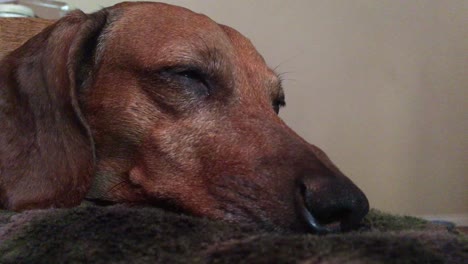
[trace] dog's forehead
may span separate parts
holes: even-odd
[[[279,76],[272,69],[268,67],[264,59],[258,52],[250,40],[236,30],[228,26],[219,24],[219,25],[228,36],[233,46],[237,61],[244,64],[244,69],[251,75],[260,77],[261,81],[265,85],[273,89],[273,92],[279,94],[283,92],[281,86],[281,82]]]
[[[266,64],[263,58],[247,38],[235,30],[227,26],[218,24],[207,16],[193,12],[184,8],[161,3],[128,3],[116,6],[120,17],[111,25],[110,34],[106,35],[108,49],[114,51],[108,56],[120,56],[111,60],[115,62],[124,58],[127,66],[155,68],[172,66],[206,64],[208,58],[211,65],[236,65],[246,71],[250,82],[254,81],[257,87],[266,86],[271,87],[277,91],[280,86],[278,77]]]
[[[160,3],[140,3],[136,4],[127,4],[118,9],[118,18],[112,25],[109,33],[106,37],[106,45],[125,57],[134,58],[134,63],[147,66],[154,65],[160,62],[167,65],[172,63],[177,64],[182,64],[190,60],[201,59],[195,57],[198,51],[213,49],[221,50],[225,57],[232,57],[232,50],[230,41],[221,28],[216,23],[206,16],[198,14],[184,8]]]

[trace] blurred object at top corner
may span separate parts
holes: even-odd
[[[72,6],[66,3],[58,1],[46,0],[0,0],[0,17],[37,17],[47,19],[58,19],[62,17],[66,14],[74,9]]]

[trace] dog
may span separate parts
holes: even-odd
[[[289,128],[278,116],[279,109],[286,103],[279,76],[268,66],[249,40],[235,30],[184,8],[161,3],[133,2],[119,4],[88,15],[76,10],[54,23],[2,59],[0,65],[0,208],[18,211],[40,208],[73,207],[86,200],[104,203],[119,203],[157,206],[197,216],[243,224],[268,225],[278,229],[303,232],[326,233],[338,229],[345,231],[356,228],[369,209],[368,200],[361,190],[337,168],[319,148],[308,143]]]

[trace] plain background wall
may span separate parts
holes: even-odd
[[[308,141],[321,147],[346,174],[365,191],[373,207],[393,212],[417,215],[468,214],[468,116],[467,112],[468,92],[468,0],[352,0],[325,0],[321,1],[305,0],[284,1],[280,0],[226,0],[222,1],[194,0],[165,1],[184,6],[207,15],[218,22],[232,26],[250,38],[271,66],[284,73],[287,107],[280,113],[287,123]],[[111,0],[92,1],[68,0],[71,4],[88,12],[119,2]]]

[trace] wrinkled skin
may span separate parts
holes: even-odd
[[[4,59],[0,64],[5,66],[0,75],[0,117],[11,120],[0,134],[0,200],[3,207],[16,210],[50,207],[68,207],[76,205],[84,198],[115,203],[150,204],[201,216],[241,223],[266,224],[281,229],[321,232],[322,224],[340,221],[343,231],[356,227],[370,207],[365,196],[328,158],[320,149],[307,143],[289,128],[274,112],[284,103],[284,96],[278,76],[267,66],[248,39],[233,29],[216,23],[207,17],[179,7],[155,3],[123,3],[90,15],[76,12],[59,21]],[[19,79],[42,78],[42,82],[31,85]],[[26,152],[25,147],[37,144],[37,151]],[[43,106],[45,100],[51,107],[31,106],[31,100]],[[54,95],[30,98],[45,91]],[[23,126],[26,121],[36,123],[33,127]],[[32,51],[37,45],[42,49]],[[25,138],[20,135],[36,135]]]

